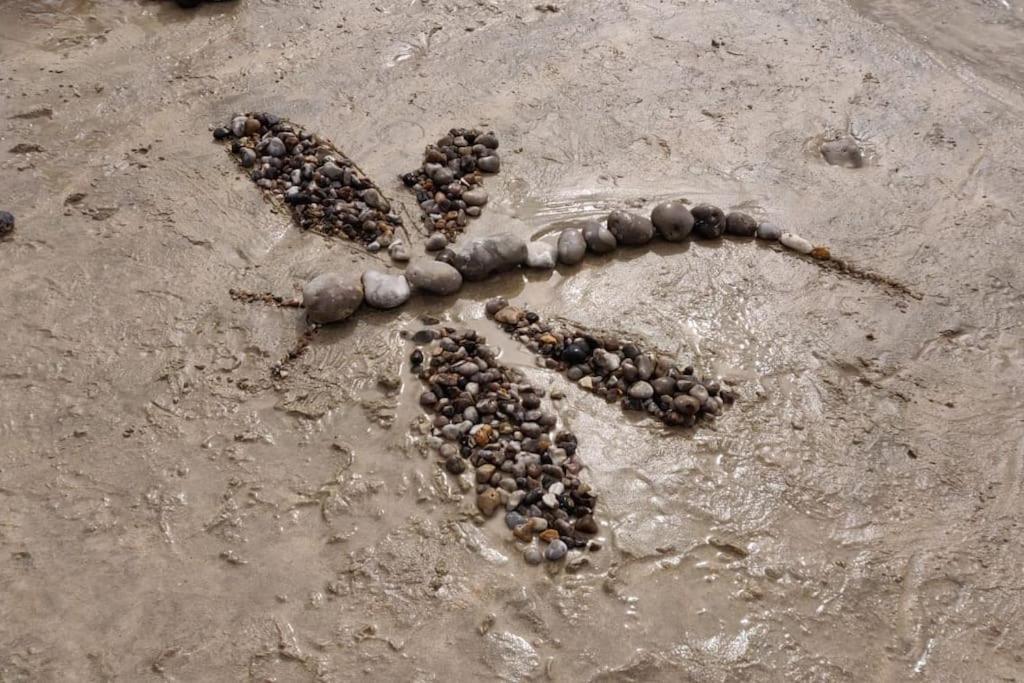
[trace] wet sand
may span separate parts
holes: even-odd
[[[1018,0],[864,0],[801,3],[565,2],[559,12],[538,12],[532,2],[283,3],[245,0],[181,12],[172,2],[9,1],[0,6],[0,206],[18,219],[0,254],[0,680],[644,680],[1014,680],[1024,671],[1021,510],[1024,441],[1022,221],[1024,217],[1024,8]],[[268,206],[208,131],[236,111],[270,110],[326,135],[407,210],[406,227],[418,253],[417,208],[397,176],[420,162],[424,146],[454,125],[494,129],[502,139],[502,172],[486,182],[491,201],[467,233],[542,234],[552,222],[678,198],[745,210],[830,247],[832,254],[905,284],[919,299],[744,240],[627,250],[551,274],[511,273],[443,300],[416,299],[397,313],[369,313],[321,332],[283,380],[269,374],[304,329],[300,311],[235,302],[231,287],[292,297],[318,271],[390,264],[355,245],[302,232]],[[402,333],[427,314],[481,331],[539,386],[565,391],[558,418],[578,433],[606,544],[576,573],[525,566],[500,519],[474,524],[472,495],[463,495],[416,439],[422,415]],[[740,398],[711,429],[680,432],[635,419],[541,368],[483,315],[483,301],[498,294],[588,327],[623,329],[735,384]],[[865,146],[860,169],[826,164],[819,145],[845,134]],[[40,144],[43,152],[9,153],[18,144]]]

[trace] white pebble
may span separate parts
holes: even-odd
[[[561,482],[553,482],[548,489],[548,493],[552,494],[556,496],[564,493],[564,484]]]
[[[786,232],[781,236],[780,241],[786,247],[802,254],[809,254],[813,249],[813,245],[807,240],[799,236],[792,233]]]

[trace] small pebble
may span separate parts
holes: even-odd
[[[557,561],[564,557],[568,551],[567,545],[561,539],[557,539],[550,542],[546,549],[544,554],[547,560],[552,561]]]
[[[780,227],[773,223],[768,222],[764,222],[759,224],[756,230],[756,238],[769,241],[778,241],[782,235],[782,231]]]
[[[543,555],[540,549],[536,546],[530,546],[524,550],[523,555],[525,562],[530,565],[538,565],[542,563],[543,559]]]
[[[792,233],[787,232],[782,234],[779,240],[783,246],[802,254],[810,254],[814,247],[809,241],[799,236]]]
[[[425,248],[427,252],[439,251],[447,247],[449,242],[446,236],[440,233],[434,233],[425,241]]]
[[[411,256],[405,244],[402,240],[393,241],[388,248],[388,252],[393,261],[400,262],[405,262],[409,261]]]
[[[15,225],[15,218],[13,214],[7,211],[0,211],[0,237],[3,237],[13,232]]]
[[[480,171],[491,174],[498,173],[500,169],[500,159],[496,154],[480,158],[477,162],[477,167]]]

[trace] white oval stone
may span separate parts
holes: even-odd
[[[813,249],[812,243],[801,237],[792,233],[787,232],[783,233],[779,241],[786,247],[802,254],[810,254]]]

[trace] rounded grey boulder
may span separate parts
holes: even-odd
[[[364,297],[367,304],[375,308],[384,309],[395,308],[405,303],[411,297],[411,290],[405,277],[400,274],[389,274],[374,270],[367,270],[362,277],[362,283],[364,291]]]
[[[688,208],[680,202],[665,202],[656,206],[651,213],[651,221],[663,239],[672,242],[678,242],[688,238],[694,226],[694,219]]]
[[[313,278],[303,287],[303,302],[309,321],[316,323],[325,324],[343,320],[351,316],[358,308],[363,300],[363,288],[360,278],[354,275],[335,272],[328,272]]]
[[[531,268],[550,270],[555,268],[558,262],[558,251],[556,246],[549,242],[540,240],[527,243],[527,252],[526,265]]]
[[[525,263],[528,251],[525,240],[508,232],[472,240],[451,254],[451,263],[467,281],[482,280],[492,274],[511,269]]]
[[[559,236],[557,245],[558,259],[560,263],[567,265],[575,265],[581,262],[585,257],[587,246],[581,230],[577,228],[567,228],[562,231]]]
[[[746,237],[754,237],[757,227],[757,222],[754,218],[747,214],[742,212],[730,212],[726,218],[726,232],[732,235]]]
[[[655,230],[652,222],[644,217],[620,211],[614,211],[609,216],[607,222],[608,228],[615,237],[619,244],[636,246],[646,244],[653,238]]]
[[[425,258],[419,258],[410,263],[405,272],[405,278],[416,289],[433,294],[445,296],[458,292],[463,283],[463,277],[457,269],[446,263]]]
[[[597,220],[587,220],[582,227],[583,236],[588,248],[596,254],[605,254],[613,251],[619,246],[615,237],[605,224]]]

